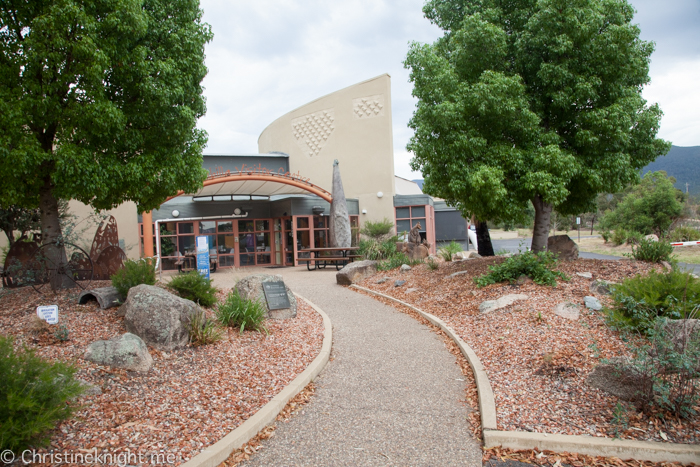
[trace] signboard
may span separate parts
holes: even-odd
[[[576,224],[579,225],[581,224],[581,219],[582,218],[578,217],[576,219]]]
[[[52,305],[50,306],[41,306],[37,307],[37,313],[38,317],[45,321],[49,324],[58,324],[58,305]]]
[[[196,239],[196,253],[197,269],[199,273],[208,279],[210,278],[210,274],[209,247],[208,240],[207,236],[197,236]]]
[[[291,308],[284,281],[277,281],[275,282],[262,282],[264,292],[268,307],[271,310]]]

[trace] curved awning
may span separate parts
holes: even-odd
[[[332,199],[331,193],[320,187],[311,183],[307,179],[289,173],[259,172],[254,171],[246,172],[231,172],[227,172],[211,174],[204,182],[202,188],[195,193],[187,193],[194,197],[225,196],[274,196],[285,195],[314,194],[330,203]],[[166,201],[185,194],[183,190],[176,195],[169,197]]]

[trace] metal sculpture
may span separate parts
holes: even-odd
[[[23,285],[31,285],[37,292],[42,293],[54,288],[76,286],[81,289],[89,289],[93,276],[93,262],[85,251],[76,245],[58,240],[60,241],[45,244],[35,250],[31,258],[26,264],[22,277]]]
[[[4,263],[2,278],[3,287],[14,288],[27,285],[23,279],[24,273],[24,266],[32,257],[35,252],[39,247],[38,241],[28,241],[26,237],[22,237],[15,242],[9,250]]]
[[[94,265],[94,273],[93,278],[96,280],[109,280],[112,275],[123,266],[126,256],[124,252],[119,245],[119,239],[116,219],[112,216],[108,216],[103,219],[98,228],[93,241],[90,253],[90,257]]]

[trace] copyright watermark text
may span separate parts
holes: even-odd
[[[94,464],[123,466],[132,465],[157,464],[174,464],[177,459],[175,454],[162,452],[150,453],[132,452],[128,450],[117,452],[101,452],[96,449],[90,450],[68,451],[38,452],[34,450],[25,450],[19,453],[15,453],[10,450],[3,450],[0,454],[0,462],[5,464],[20,463],[25,465],[41,463],[59,465],[77,465]]]

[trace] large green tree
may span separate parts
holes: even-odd
[[[525,211],[529,199],[536,208],[532,250],[541,252],[546,246],[552,209],[565,215],[591,211],[598,192],[617,192],[638,178],[638,169],[668,151],[670,144],[656,138],[661,112],[657,105],[649,106],[641,95],[642,87],[649,82],[648,70],[653,44],[639,40],[639,28],[632,24],[634,9],[624,0],[428,0],[423,10],[427,18],[445,32],[433,45],[412,43],[405,62],[419,102],[409,125],[415,132],[407,148],[415,155],[410,165],[424,174],[424,190],[458,207],[464,214],[497,221],[517,220]]]
[[[210,27],[202,21],[198,0],[5,0],[0,3],[0,183],[0,204],[40,209],[43,241],[48,244],[61,238],[58,199],[76,199],[97,209],[110,209],[127,200],[135,201],[142,212],[156,207],[168,196],[180,189],[193,192],[206,177],[200,161],[207,134],[196,128],[196,120],[206,112],[201,83],[207,71],[204,62],[204,46],[212,37]]]

